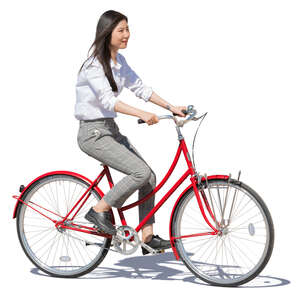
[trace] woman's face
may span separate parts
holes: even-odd
[[[121,49],[123,49],[127,47],[127,43],[130,36],[129,28],[127,23],[126,20],[123,20],[118,23],[118,24],[114,29],[112,32],[111,38],[111,42],[110,44],[112,49],[116,50]]]

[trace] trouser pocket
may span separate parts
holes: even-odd
[[[112,129],[111,131],[110,128],[103,128],[102,129],[103,125],[89,124],[84,124],[82,125],[81,125],[78,132],[77,141],[80,148],[82,150],[85,152],[89,151],[86,149],[91,149],[95,147],[95,143],[102,137],[108,135],[113,135]]]

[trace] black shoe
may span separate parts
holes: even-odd
[[[107,234],[114,235],[116,234],[116,230],[114,226],[111,222],[111,216],[110,211],[101,212],[99,213],[97,212],[91,207],[87,214],[85,216],[86,219],[97,226],[99,230]]]
[[[148,242],[144,244],[146,244],[152,248],[156,250],[162,250],[171,248],[171,244],[169,240],[165,240],[161,238],[157,235],[152,235],[152,239]],[[143,255],[150,253],[149,251],[142,247],[142,251]]]

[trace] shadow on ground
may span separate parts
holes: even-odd
[[[135,279],[156,280],[169,280],[187,282],[194,284],[207,286],[208,284],[195,277],[185,266],[182,262],[176,260],[172,252],[162,254],[158,255],[137,256],[125,258],[120,260],[111,267],[104,267],[100,266],[90,273],[77,279],[81,280],[88,279],[100,279],[123,278]],[[290,284],[289,280],[272,276],[259,275],[251,281],[237,288],[263,288],[281,286]],[[37,268],[33,268],[30,272],[36,275],[50,277],[49,275],[45,274]]]

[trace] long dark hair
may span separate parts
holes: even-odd
[[[111,54],[110,49],[110,45],[112,32],[117,25],[120,21],[125,20],[128,22],[128,20],[126,16],[116,11],[110,10],[102,14],[98,22],[97,26],[95,39],[88,52],[94,47],[92,54],[85,60],[81,67],[79,71],[80,72],[87,60],[91,57],[97,58],[102,65],[106,76],[110,84],[112,89],[114,92],[118,91],[117,86],[113,77],[113,76],[110,64]]]

